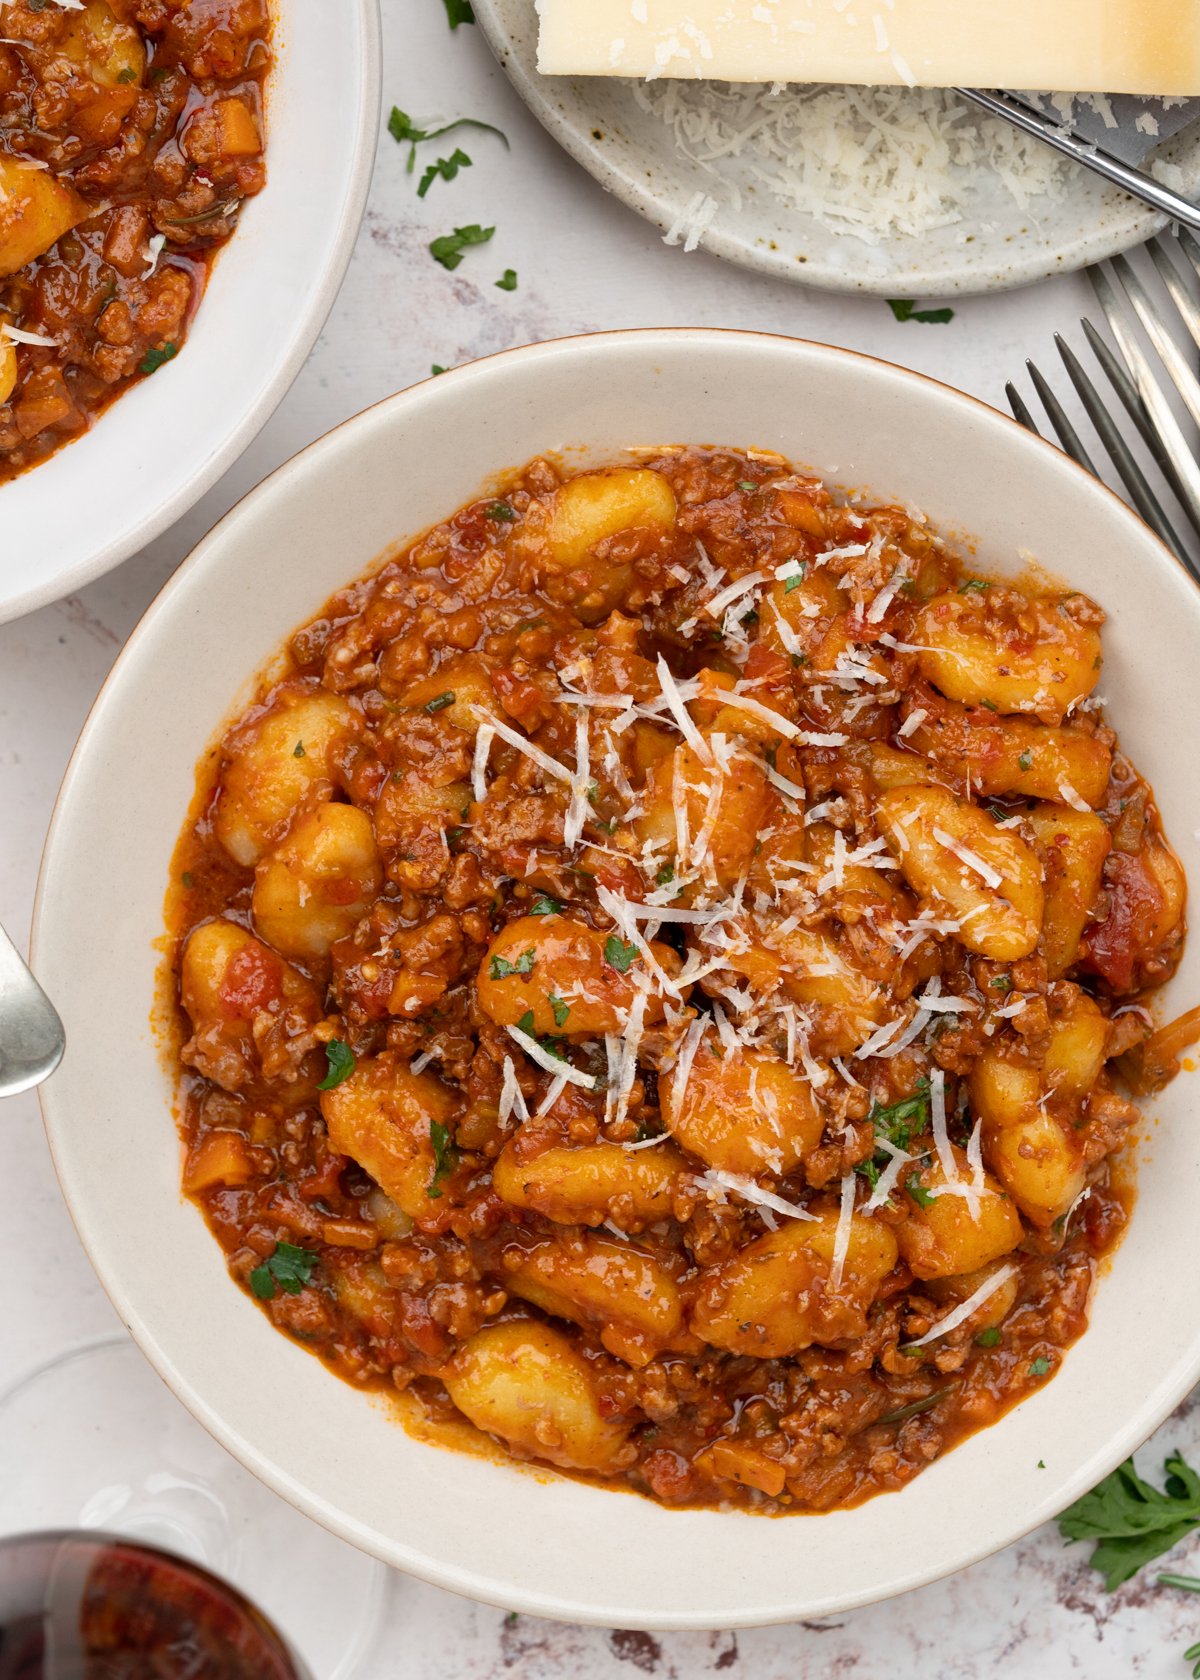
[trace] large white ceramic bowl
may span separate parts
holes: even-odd
[[[268,184],[248,205],[235,235],[219,257],[182,355],[123,395],[89,432],[16,480],[0,485],[0,624],[69,593],[133,555],[193,505],[248,446],[294,381],[321,329],[346,271],[366,202],[380,115],[381,48],[378,0],[277,0],[276,58],[268,93]]]
[[[1200,880],[1200,788],[1177,720],[1193,717],[1200,695],[1200,592],[1127,508],[1054,450],[981,404],[918,376],[850,353],[780,337],[693,330],[596,335],[502,353],[406,391],[349,422],[282,468],[223,521],[162,591],[119,659],[75,751],[50,832],[35,919],[34,962],[67,1023],[68,1053],[42,1098],[62,1187],[91,1260],[135,1339],[196,1417],[275,1490],[345,1538],[434,1583],[523,1612],[641,1629],[729,1627],[826,1615],[916,1586],[976,1560],[1055,1514],[1143,1441],[1200,1376],[1200,1223],[1194,1214],[1200,1143],[1186,1074],[1157,1101],[1132,1228],[1096,1289],[1091,1327],[1051,1383],[898,1492],[834,1515],[772,1519],[714,1511],[672,1511],[638,1498],[416,1443],[378,1402],[352,1390],[277,1331],[228,1278],[219,1246],[181,1194],[171,1086],[151,1027],[168,860],[192,795],[194,765],[287,633],[391,544],[454,510],[493,474],[543,451],[570,448],[572,460],[612,457],[631,444],[723,442],[779,450],[840,482],[919,505],[944,529],[977,539],[980,565],[1014,573],[1028,551],[1110,609],[1104,691],[1126,746],[1157,788],[1167,826],[1194,880]],[[1170,1007],[1200,998],[1200,936],[1171,986]]]

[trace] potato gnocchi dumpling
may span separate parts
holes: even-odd
[[[1154,989],[1172,977],[1186,938],[1186,883],[1148,786],[1128,759],[1098,696],[1103,612],[1079,593],[976,576],[912,511],[845,498],[776,455],[672,446],[578,473],[540,459],[413,541],[295,632],[288,657],[210,757],[176,856],[169,920],[178,960],[185,1188],[206,1212],[235,1277],[279,1327],[360,1388],[401,1389],[422,1433],[681,1505],[816,1513],[895,1489],[1048,1380],[1086,1326],[1090,1287],[1131,1213],[1117,1159],[1140,1115],[1130,1093],[1170,1078],[1200,1034],[1200,1007],[1156,1029]]]

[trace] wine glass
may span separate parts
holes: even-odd
[[[98,1532],[79,1531],[28,1534],[0,1540],[0,1680],[177,1680],[311,1680],[278,1633],[244,1596],[209,1572],[162,1551]]]
[[[0,1394],[0,1539],[57,1530],[59,1544],[79,1543],[79,1530],[154,1552],[145,1569],[165,1552],[209,1572],[231,1604],[257,1606],[272,1639],[284,1638],[277,1680],[347,1680],[358,1675],[378,1632],[389,1570],[302,1515],[256,1480],[201,1428],[124,1335],[113,1334],[85,1343],[34,1370]],[[96,1563],[86,1550],[64,1554],[65,1591],[77,1593],[83,1565]],[[0,1680],[7,1680],[4,1645],[0,1641]],[[277,1679],[269,1665],[254,1680]]]

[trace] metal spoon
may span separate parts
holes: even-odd
[[[65,1032],[58,1014],[6,933],[0,925],[0,1098],[15,1095],[39,1084],[55,1070],[65,1050]]]

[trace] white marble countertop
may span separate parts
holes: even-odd
[[[950,325],[897,324],[882,300],[842,298],[772,283],[699,254],[665,248],[654,230],[607,196],[551,142],[512,95],[476,28],[448,32],[440,0],[385,0],[385,98],[420,116],[474,114],[501,125],[512,141],[511,154],[484,142],[470,148],[476,167],[419,202],[400,149],[384,134],[370,207],[346,284],[322,338],[289,396],[245,457],[191,514],[139,556],[85,591],[0,630],[0,919],[24,946],[40,852],[58,783],[85,715],[119,648],[157,589],[202,534],[249,487],[328,427],[430,371],[512,345],[605,327],[678,324],[765,329],[849,346],[907,364],[1003,407],[1003,384],[1030,356],[1049,357],[1053,330],[1073,327],[1093,303],[1084,281],[1066,277],[1023,292],[959,302]],[[1049,1675],[1185,1677],[1182,1650],[1200,1636],[1200,1604],[1137,1581],[1107,1596],[1079,1546],[1065,1549],[1055,1530],[1045,1529],[964,1574],[893,1602],[823,1622],[738,1634],[634,1635],[518,1620],[397,1576],[390,1584],[387,1635],[362,1680],[478,1680],[510,1673],[525,1680],[564,1674],[607,1680],[633,1670],[687,1680],[719,1669],[765,1679],[836,1675],[875,1680],[920,1674],[928,1680],[1042,1680]],[[7,1308],[0,1318],[0,1384],[115,1322],[65,1213],[48,1157],[34,1097],[9,1100],[0,1114],[5,1185],[0,1258]],[[474,220],[497,224],[492,245],[451,275],[431,261],[425,246],[433,235]],[[1155,1470],[1173,1446],[1200,1460],[1200,1414],[1184,1407],[1148,1446],[1141,1462]],[[1171,1556],[1175,1570],[1200,1570],[1200,1536]],[[520,273],[519,290],[505,294],[492,281],[509,265]]]

